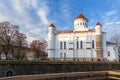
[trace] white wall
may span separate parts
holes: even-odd
[[[104,32],[102,32],[102,45],[103,49],[102,47],[103,51],[103,57],[106,58],[107,58],[107,54],[106,49],[107,51],[106,42],[106,33]]]
[[[60,58],[60,54],[62,53],[62,54],[66,53],[66,57],[68,58],[79,57],[83,58],[86,57],[90,57],[88,58],[92,57],[96,57],[96,54],[95,49],[96,47],[95,46],[96,45],[95,41],[96,43],[95,38],[95,32],[89,32],[85,33],[86,32],[82,33],[68,33],[64,34],[66,33],[57,34],[56,37],[56,46],[55,44],[56,48],[55,50],[56,58]],[[65,40],[66,44],[66,49],[60,49],[60,41],[64,42]],[[94,40],[94,45],[95,48],[93,50],[91,47],[92,47],[92,40]],[[80,47],[80,42],[81,40],[83,44],[83,48],[81,50]],[[77,44],[76,46],[77,41],[79,41],[79,49],[76,48]],[[71,50],[69,50],[69,48],[74,48]],[[75,38],[80,37],[77,39]],[[90,49],[87,49],[85,48],[89,48]],[[69,43],[74,43],[72,44]]]
[[[107,59],[110,61],[112,61],[116,59],[116,52],[114,47],[116,46],[112,45],[107,45],[107,54],[106,52],[107,56]],[[110,56],[108,56],[108,50],[110,52]]]

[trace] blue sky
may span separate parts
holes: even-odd
[[[73,23],[74,19],[81,13],[88,18],[89,21],[88,26],[90,29],[94,29],[95,24],[99,21],[103,26],[102,29],[107,32],[107,39],[109,40],[112,35],[118,32],[120,32],[120,0],[0,0],[0,22],[4,21],[8,21],[12,23],[12,24],[16,24],[19,25],[20,29],[20,31],[26,34],[28,38],[27,39],[29,42],[35,39],[43,40],[47,38],[48,25],[52,22],[53,22],[58,30],[74,29]]]

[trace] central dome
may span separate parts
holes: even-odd
[[[84,31],[88,30],[87,23],[88,23],[88,19],[84,16],[83,15],[81,12],[80,15],[77,16],[74,21],[74,30],[77,31]]]
[[[87,22],[88,20],[81,12],[80,15],[79,15],[74,19],[85,19]]]

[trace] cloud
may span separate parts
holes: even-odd
[[[1,0],[0,5],[0,22],[4,21],[8,21],[12,23],[12,24],[16,24],[19,25],[20,29],[21,32],[26,34],[27,35],[27,39],[30,43],[33,39],[43,39],[41,40],[45,39],[46,35],[47,37],[47,31],[49,23],[51,20],[50,21],[47,17],[49,14],[49,10],[50,10],[47,4],[47,1],[39,0],[8,0],[10,1],[6,0]]]
[[[42,8],[39,8],[38,12],[37,13],[41,20],[44,25],[48,24],[49,22],[47,18],[46,19],[47,15],[47,10]]]
[[[111,36],[112,36],[116,33],[120,31],[120,17],[119,19],[118,15],[116,15],[118,11],[116,10],[111,10],[111,11],[104,13],[107,14],[102,17],[103,22],[102,20],[103,24],[103,31],[107,32],[107,40],[110,40]]]
[[[119,12],[116,10],[112,10],[106,13],[107,16],[111,16],[117,14]]]

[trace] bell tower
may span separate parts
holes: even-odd
[[[51,23],[48,28],[48,56],[50,59],[54,59],[55,55],[55,27],[53,23]]]

